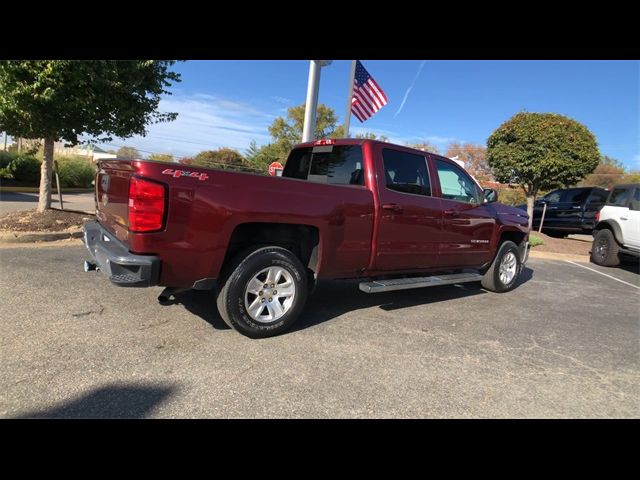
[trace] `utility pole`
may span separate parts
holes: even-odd
[[[4,136],[4,146],[3,151],[5,151],[6,153],[7,147],[7,132],[5,132],[7,131],[3,132]]]
[[[310,62],[308,83],[303,131],[302,142],[307,142],[314,139],[314,135],[316,123],[317,108],[318,98],[321,67],[330,65],[333,62],[330,60],[311,60]]]

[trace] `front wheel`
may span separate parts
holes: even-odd
[[[263,338],[278,335],[292,326],[300,314],[306,301],[308,289],[307,272],[298,258],[289,251],[280,247],[271,246],[257,249],[249,253],[242,254],[233,264],[231,273],[223,279],[217,297],[218,310],[224,321],[231,327],[251,338]]]
[[[522,268],[521,260],[517,245],[511,241],[504,241],[501,245],[490,267],[484,275],[481,281],[482,286],[488,290],[499,293],[505,292],[511,290],[515,287],[517,277]]]

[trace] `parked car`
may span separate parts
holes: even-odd
[[[125,286],[167,286],[159,298],[163,301],[181,289],[217,289],[217,307],[227,325],[250,337],[268,337],[284,331],[297,320],[317,279],[360,278],[360,289],[369,293],[479,281],[488,291],[505,292],[513,289],[528,254],[528,215],[516,208],[498,204],[496,190],[482,189],[467,172],[448,158],[398,145],[363,139],[324,140],[301,144],[291,152],[281,177],[275,177],[142,160],[101,160],[96,180],[97,221],[84,224],[84,239],[93,261],[85,263],[85,270],[102,269],[115,284]]]
[[[581,188],[559,189],[550,192],[536,201],[534,208],[532,229],[539,230],[545,203],[547,207],[544,217],[542,232],[548,235],[557,238],[562,238],[572,233],[578,233],[591,234],[595,224],[595,214],[604,204],[609,192],[601,187],[579,187]],[[518,207],[526,210],[526,204]]]
[[[604,207],[600,210],[594,232],[594,238],[592,246],[591,259],[596,264],[606,266],[616,266],[620,264],[621,255],[628,255],[640,259],[640,184],[621,184],[613,187]]]

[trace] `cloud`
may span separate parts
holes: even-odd
[[[285,105],[289,105],[293,103],[293,100],[285,97],[277,96],[271,96],[271,100],[272,99],[278,103]]]
[[[146,137],[136,136],[126,139],[115,139],[102,147],[109,149],[124,145],[135,147],[144,153],[170,153],[176,156],[184,156],[193,155],[205,149],[216,149],[222,147],[236,148],[241,152],[248,147],[252,139],[259,144],[269,142],[268,127],[276,115],[259,110],[252,106],[217,96],[201,94],[165,97],[159,103],[159,112],[178,112],[176,121],[150,125]]]
[[[426,62],[426,61],[423,60],[420,65],[418,70],[411,84],[406,91],[403,99],[400,106],[394,115],[394,119],[401,112],[407,100],[409,95],[421,73],[422,70]]]

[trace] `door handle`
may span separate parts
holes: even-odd
[[[455,217],[459,215],[459,213],[458,211],[453,209],[448,209],[450,210],[446,210],[443,212],[444,216],[451,217]]]
[[[628,217],[624,216],[622,216],[621,215],[620,220],[626,220],[624,221],[628,220]]]
[[[383,204],[382,207],[383,210],[387,210],[392,211],[396,213],[402,213],[403,211],[402,207],[400,205],[393,203],[389,203],[387,204]]]

